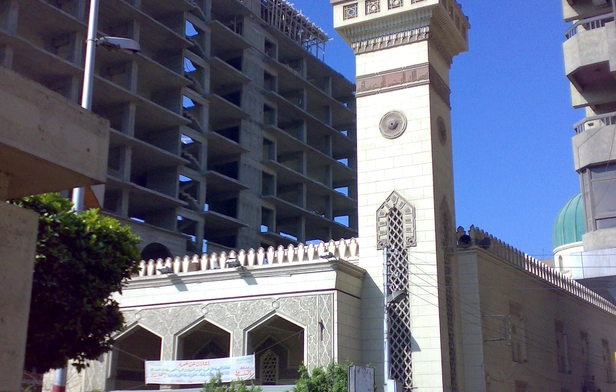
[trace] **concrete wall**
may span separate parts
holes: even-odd
[[[569,293],[514,267],[510,263],[478,249],[458,253],[458,260],[463,290],[460,301],[464,310],[463,319],[465,331],[464,341],[467,384],[474,391],[512,391],[516,381],[526,383],[530,390],[578,390],[584,381],[581,333],[587,333],[589,338],[590,376],[594,376],[595,386],[605,391],[611,390],[613,384],[607,382],[606,366],[611,366],[613,375],[616,341],[616,316],[604,311]],[[525,361],[514,361],[512,350],[512,316],[509,311],[511,302],[520,305],[523,319],[526,352]],[[555,321],[562,322],[565,331],[568,363],[568,371],[559,371],[557,356],[559,351],[555,329]],[[606,358],[602,351],[602,339],[609,342],[610,353]]]

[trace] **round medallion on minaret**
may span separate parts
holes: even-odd
[[[381,134],[386,138],[390,139],[394,139],[402,135],[406,128],[407,122],[406,118],[402,112],[396,111],[392,111],[387,113],[381,118],[379,126]]]
[[[447,130],[444,119],[443,118],[439,116],[437,120],[438,136],[439,140],[442,145],[446,145],[447,141]]]

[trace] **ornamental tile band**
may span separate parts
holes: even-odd
[[[438,74],[435,69],[427,64],[423,64],[408,68],[404,68],[391,70],[380,74],[370,74],[356,77],[356,97],[364,96],[411,87],[422,85],[430,83],[436,93],[450,106],[450,90],[445,81]]]
[[[382,74],[375,74],[359,76],[356,81],[357,85],[356,96],[362,96],[392,90],[398,88],[407,87],[411,85],[426,84],[430,79],[430,68],[428,64],[423,64],[409,68],[392,70]]]
[[[372,14],[380,12],[380,0],[367,0],[366,3],[366,9],[365,11],[366,15]]]
[[[388,0],[388,9],[392,9],[402,7],[403,5],[403,0]]]
[[[352,3],[354,4],[347,5],[343,7],[343,19],[346,20],[350,19],[355,18],[358,16],[358,3]]]

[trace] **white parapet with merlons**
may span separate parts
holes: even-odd
[[[141,260],[140,265],[139,277],[162,275],[161,269],[165,267],[171,268],[174,274],[230,268],[258,266],[272,266],[287,263],[316,261],[322,259],[354,261],[359,259],[359,247],[356,238],[336,241],[321,242],[316,245],[312,243],[307,245],[302,244],[285,247],[281,245],[276,248],[270,246],[267,250],[263,248],[225,252],[189,256],[152,260]],[[230,265],[231,260],[238,262]]]

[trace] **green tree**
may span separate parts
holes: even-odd
[[[343,365],[336,363],[330,363],[327,368],[319,367],[315,368],[310,374],[307,369],[303,364],[300,366],[299,373],[300,377],[296,382],[292,392],[347,392],[348,365]]]
[[[223,383],[222,380],[221,374],[219,371],[216,376],[211,378],[209,382],[203,384],[203,387],[200,392],[261,392],[262,388],[251,383],[249,387],[245,381],[240,379],[233,381],[229,383]]]
[[[77,215],[72,210],[72,203],[58,194],[45,194],[13,200],[13,204],[36,211],[40,214],[26,349],[25,368],[43,372],[50,369],[64,367],[69,359],[79,369],[83,369],[87,360],[91,360],[110,350],[112,343],[111,335],[123,327],[124,319],[117,302],[110,297],[113,292],[121,292],[123,284],[138,270],[139,250],[137,246],[140,240],[127,226],[123,226],[115,219],[99,215],[98,210],[90,210]]]

